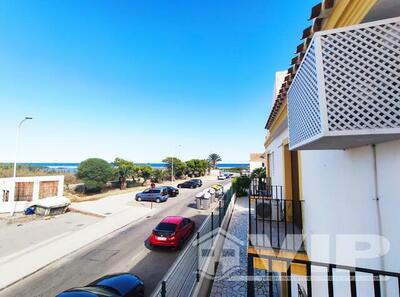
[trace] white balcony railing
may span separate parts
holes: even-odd
[[[400,18],[393,18],[380,21],[316,33],[301,64],[288,92],[288,118],[290,145],[290,149],[342,149],[392,140],[400,138]]]

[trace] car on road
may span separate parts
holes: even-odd
[[[165,202],[168,198],[168,190],[164,187],[157,187],[155,188],[149,188],[140,193],[137,193],[135,197],[136,201],[150,201],[158,203],[163,202]]]
[[[198,187],[198,183],[196,182],[194,182],[190,180],[188,181],[186,181],[177,185],[178,188],[189,188],[193,189]]]
[[[179,195],[179,189],[176,188],[171,186],[165,186],[165,187],[167,190],[168,196],[171,197],[177,197],[175,196]]]
[[[227,177],[223,174],[218,175],[218,178],[216,179],[221,180],[225,180],[226,178]]]
[[[138,276],[128,273],[119,273],[105,276],[87,285],[88,286],[74,288],[67,290],[57,295],[56,297],[124,297],[144,297],[144,285],[142,280]]]
[[[180,249],[183,245],[186,240],[191,236],[195,229],[195,224],[191,219],[180,216],[168,216],[161,221],[152,232],[149,238],[149,242],[151,247],[157,246],[172,247],[176,249]]]
[[[201,184],[203,184],[201,179],[191,179],[189,180],[197,184],[199,188],[200,187],[203,185]]]

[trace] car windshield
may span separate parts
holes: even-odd
[[[176,229],[177,225],[172,223],[165,223],[161,222],[161,224],[160,222],[156,228],[156,230],[161,231],[174,232]]]

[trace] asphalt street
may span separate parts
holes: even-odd
[[[107,274],[128,271],[138,275],[144,280],[146,295],[148,297],[181,252],[168,249],[149,249],[147,240],[152,230],[166,215],[180,215],[190,218],[196,222],[196,230],[208,215],[208,211],[197,211],[194,196],[202,189],[208,187],[217,181],[204,181],[202,188],[192,189],[181,189],[178,197],[170,198],[167,202],[156,205],[160,210],[156,213],[110,234],[103,238],[49,265],[45,268],[7,288],[0,292],[0,296],[47,296],[54,296],[58,293],[69,288],[83,286]],[[219,183],[225,184],[230,181],[223,181]]]

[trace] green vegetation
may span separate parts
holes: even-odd
[[[191,176],[204,176],[207,172],[209,168],[209,163],[207,160],[195,159],[191,159],[193,160],[186,161],[186,167],[185,174]]]
[[[223,170],[226,171],[234,173],[242,173],[240,172],[250,169],[247,167],[238,167],[234,168],[227,168]]]
[[[215,153],[211,153],[208,158],[208,160],[210,163],[212,167],[213,168],[215,169],[218,162],[222,161],[222,159],[219,155]]]
[[[263,167],[258,168],[254,169],[251,173],[251,178],[253,179],[257,178],[260,179],[266,178],[266,169]]]
[[[162,183],[166,177],[166,175],[167,171],[163,169],[153,169],[151,176],[151,181],[157,183]]]
[[[26,164],[17,164],[17,176],[37,176],[60,175],[64,175],[64,180],[65,184],[75,184],[81,182],[77,178],[75,174],[71,172],[66,172],[63,170],[50,169],[45,167]],[[11,177],[13,176],[13,163],[0,163],[0,178]]]
[[[76,175],[78,178],[82,179],[85,185],[85,192],[100,192],[104,187],[108,181],[112,178],[113,174],[113,169],[111,165],[106,161],[102,159],[94,158],[90,158],[80,163],[78,167]]]
[[[146,180],[150,179],[153,173],[153,171],[152,167],[147,165],[142,165],[144,166],[137,166],[137,168],[139,175],[143,180],[142,186],[143,185],[148,181]]]
[[[133,175],[135,168],[135,166],[133,162],[125,160],[120,158],[116,158],[113,163],[114,166],[113,170],[120,183],[120,188],[121,190],[125,189],[127,184],[126,182],[127,178]]]
[[[238,197],[245,196],[249,195],[248,194],[248,190],[250,186],[251,182],[251,180],[249,177],[245,176],[240,176],[242,177],[237,177],[232,180],[232,188]]]
[[[180,178],[184,176],[186,168],[186,163],[175,157],[166,157],[162,162],[166,163],[167,168],[169,172],[170,176],[172,176],[172,165],[173,167],[174,178]]]

